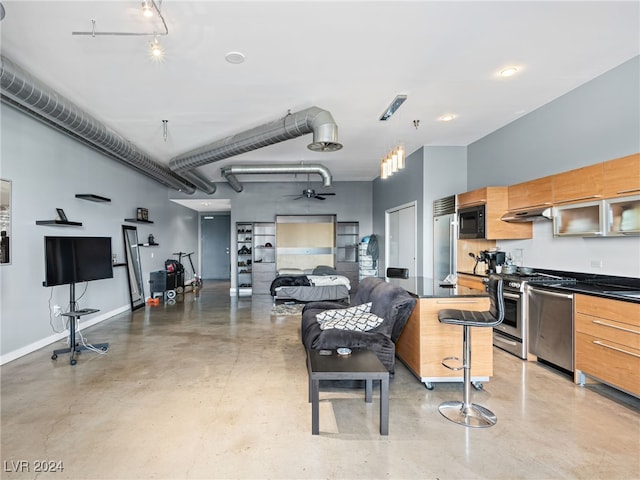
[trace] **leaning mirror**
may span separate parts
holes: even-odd
[[[0,264],[10,264],[10,249],[11,227],[11,181],[2,179],[0,179],[0,260]]]
[[[124,240],[126,261],[127,267],[131,306],[132,310],[144,307],[145,303],[144,298],[144,291],[141,261],[139,253],[139,246],[137,232],[137,227],[123,225],[123,234]]]

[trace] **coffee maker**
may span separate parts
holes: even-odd
[[[497,272],[497,267],[503,265],[506,260],[506,256],[505,252],[500,251],[488,250],[480,251],[479,260],[487,264],[486,274],[490,275]]]

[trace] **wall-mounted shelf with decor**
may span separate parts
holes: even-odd
[[[81,199],[96,202],[111,202],[111,199],[109,198],[93,194],[76,194],[75,197]]]
[[[134,223],[138,223],[151,224],[155,223],[153,221],[145,220],[141,220],[133,218],[126,219],[125,217],[124,221]]]
[[[157,243],[139,243],[138,246],[143,247],[152,247],[159,246],[159,244]]]
[[[36,222],[37,225],[60,226],[82,226],[82,223],[80,222],[65,221],[59,220],[41,220]]]

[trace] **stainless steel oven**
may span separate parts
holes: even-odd
[[[505,314],[503,322],[494,328],[493,343],[494,345],[515,355],[522,359],[527,359],[527,336],[528,332],[525,324],[526,316],[526,297],[522,292],[508,287],[507,281],[503,289],[503,294],[505,309]]]

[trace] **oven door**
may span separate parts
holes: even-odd
[[[503,294],[505,309],[505,314],[503,322],[494,328],[494,345],[515,355],[526,360],[527,349],[526,347],[524,321],[524,302],[523,295],[519,293],[505,292]]]

